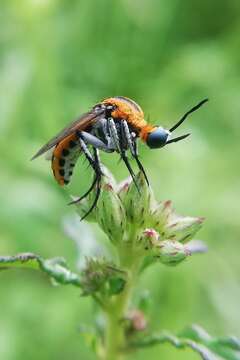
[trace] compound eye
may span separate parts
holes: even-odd
[[[170,134],[169,131],[166,130],[160,127],[148,134],[148,136],[146,140],[147,145],[151,148],[160,148],[167,144],[166,143],[168,139]]]

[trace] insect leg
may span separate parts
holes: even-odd
[[[96,177],[96,195],[94,200],[93,203],[88,211],[84,215],[81,219],[81,221],[83,220],[93,211],[97,204],[101,191],[101,181],[102,173],[100,165],[100,161],[98,151],[97,149],[93,148],[94,156],[95,171]]]
[[[78,136],[81,149],[83,152],[85,156],[89,162],[92,167],[94,164],[94,160],[91,153],[88,148],[81,133],[82,132],[78,132],[77,134]]]
[[[120,153],[121,153],[121,150],[119,137],[117,129],[114,121],[113,118],[108,118],[107,122],[108,124],[108,128],[111,141],[112,140],[116,150]]]
[[[140,193],[138,185],[135,178],[135,175],[132,169],[127,156],[125,150],[123,150],[120,154],[122,159],[124,162],[126,166],[127,167],[130,174],[132,178],[134,183]]]
[[[97,169],[95,160],[87,147],[87,146],[83,139],[82,138],[82,134],[80,133],[78,133],[79,141],[81,149],[83,152],[90,165],[93,169],[95,173],[95,175],[92,183],[90,187],[82,196],[75,200],[69,203],[70,204],[75,204],[79,202],[89,195],[90,192],[92,191],[98,180],[99,175],[98,173],[98,169]],[[99,169],[101,168],[99,167],[98,167]]]
[[[121,132],[124,138],[126,143],[127,143],[127,147],[129,147],[130,151],[133,157],[134,155],[134,146],[132,136],[129,129],[128,124],[126,120],[122,120],[121,123]]]
[[[82,137],[86,143],[87,143],[93,146],[94,148],[102,150],[106,152],[110,152],[115,151],[107,146],[109,145],[107,145],[97,137],[87,132],[83,131],[81,133]]]
[[[126,137],[123,127],[122,123],[121,121],[120,128],[120,133],[119,142],[120,154],[121,158],[124,162],[132,178],[135,185],[139,192],[140,194],[140,191],[137,183],[135,177],[135,175],[132,169],[127,156],[126,154],[125,145],[126,141],[125,137]]]
[[[148,185],[149,185],[149,182],[145,171],[142,164],[141,163],[138,156],[137,145],[136,138],[133,139],[132,135],[131,134],[126,120],[123,120],[121,123],[121,128],[123,135],[124,133],[124,138],[126,138],[127,144],[134,159],[136,160],[139,170],[142,171]]]
[[[71,201],[68,205],[77,204],[75,203],[81,202],[84,198],[88,196],[93,189],[97,182],[98,176],[97,178],[96,172],[92,183],[89,189],[80,197],[75,200]]]
[[[149,186],[149,181],[144,168],[142,164],[139,159],[138,154],[137,147],[137,143],[135,139],[134,144],[134,155],[133,155],[137,163],[139,170],[142,171],[142,172],[147,183]]]

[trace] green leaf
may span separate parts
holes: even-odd
[[[63,285],[70,284],[80,287],[81,285],[80,278],[78,274],[74,273],[69,270],[65,261],[63,258],[56,258],[45,260],[44,260],[40,258],[39,260],[41,265],[41,270],[42,270],[46,273],[58,283]]]
[[[240,360],[240,340],[234,336],[230,337],[216,338],[211,337],[206,331],[197,325],[194,325],[184,330],[179,336],[172,335],[171,333],[165,332],[158,334],[153,334],[143,338],[133,341],[128,346],[137,348],[142,347],[148,347],[159,344],[168,343],[179,349],[191,348],[194,351],[200,355],[203,360]]]
[[[179,336],[192,339],[192,340],[204,343],[209,341],[211,340],[211,336],[207,333],[207,331],[198,325],[194,324],[190,326],[185,328],[179,335]]]
[[[28,268],[37,270],[41,270],[57,282],[57,283],[66,285],[67,284],[71,284],[79,287],[81,286],[80,279],[79,275],[71,272],[68,268],[64,258],[56,258],[44,260],[44,259],[37,255],[32,253],[21,253],[14,256],[0,256],[0,269],[19,268]]]
[[[195,341],[199,342],[203,344],[210,349],[215,353],[220,356],[221,359],[234,360],[240,360],[240,339],[234,336],[224,337],[219,338],[213,337],[207,333],[204,329],[197,325],[193,325],[187,328],[182,332],[180,336],[187,337]]]
[[[40,257],[39,256],[32,253],[21,253],[14,256],[0,256],[0,268],[1,270],[5,269],[14,268],[25,268],[40,269],[40,265],[39,261]]]
[[[147,290],[143,290],[138,296],[138,298],[136,302],[136,308],[140,310],[145,314],[146,314],[150,311],[152,304],[152,298],[149,291]]]
[[[216,355],[209,350],[203,345],[188,339],[182,339],[171,334],[166,332],[166,333],[156,334],[143,338],[140,342],[139,340],[134,343],[134,347],[149,347],[155,345],[166,343],[170,343],[170,344],[179,349],[184,349],[189,347],[190,348],[199,354],[203,360],[220,360],[220,358],[215,356]]]
[[[109,294],[112,295],[116,295],[123,291],[126,282],[127,281],[120,277],[114,277],[109,279]]]
[[[236,350],[240,351],[240,339],[234,336],[228,336],[230,337],[225,337],[217,339],[218,344],[223,345],[230,348],[234,350]]]

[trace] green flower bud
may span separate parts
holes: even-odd
[[[110,295],[114,295],[120,293],[123,289],[125,285],[126,279],[126,273],[123,271],[117,268],[111,263],[107,262],[104,258],[87,258],[86,266],[82,273],[81,281],[81,285],[83,290],[83,295],[89,295],[97,292]]]
[[[151,213],[150,209],[153,202],[153,197],[151,189],[146,182],[146,181],[142,172],[139,172],[135,178],[136,184],[132,180],[130,184],[127,192],[123,199],[123,203],[125,207],[128,221],[136,225],[143,227],[148,223]]]
[[[114,190],[115,191],[117,191],[117,187],[118,187],[115,179],[113,175],[107,167],[105,167],[102,163],[101,166],[101,170],[104,175],[104,177],[103,182],[106,183],[110,184]]]
[[[165,240],[160,243],[156,249],[156,255],[160,262],[166,265],[173,266],[177,265],[178,264],[184,260],[190,255],[190,251],[188,249],[187,250],[183,244],[176,241],[169,240]]]
[[[164,227],[166,224],[173,210],[172,208],[172,204],[170,200],[166,201],[163,201],[156,205],[152,211],[151,219],[151,223],[152,227],[156,229],[160,232],[162,232]]]
[[[139,249],[146,251],[150,251],[157,245],[158,247],[159,241],[159,233],[157,232],[153,229],[145,229],[140,235],[137,240],[136,244]],[[149,256],[149,253],[148,254]]]
[[[110,274],[111,271],[107,268],[104,259],[87,258],[86,267],[83,271],[82,274],[81,282],[83,290],[83,295],[88,295],[101,290],[101,289],[108,278]]]
[[[168,239],[170,239],[181,242],[185,242],[191,240],[196,233],[201,227],[204,220],[204,218],[200,217],[185,217],[179,216],[175,214],[171,217],[164,230],[164,237]]]
[[[84,217],[87,212],[88,212],[95,200],[96,194],[96,190],[92,190],[88,196],[79,202],[76,202],[77,212],[80,216],[82,218]],[[103,175],[104,173],[103,181],[103,185],[107,181],[115,192],[116,192],[117,187],[115,179],[111,173],[107,168],[102,165],[101,164],[101,168]],[[86,219],[87,221],[91,222],[95,222],[97,221],[96,214],[96,206],[88,215]],[[75,203],[73,202],[79,198],[71,196],[72,197],[72,203]]]
[[[148,323],[147,325],[147,320],[144,313],[141,310],[137,309],[132,309],[128,314],[126,318],[127,321],[128,319],[128,322],[126,330],[128,334],[131,334],[135,332],[138,332],[146,330]]]
[[[126,196],[127,192],[128,194],[129,187],[131,183],[131,179],[129,176],[129,178],[125,180],[118,184],[118,192],[117,190],[118,195],[122,202],[124,202],[124,200]]]
[[[125,238],[124,237],[126,226],[126,216],[124,208],[117,194],[114,190],[111,184],[105,182],[102,187],[100,196],[97,207],[96,214],[97,220],[99,224],[102,229],[107,235],[113,243],[117,243]]]

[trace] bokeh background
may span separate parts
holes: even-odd
[[[240,28],[240,4],[238,0],[186,1],[174,0],[69,1],[65,0],[0,0],[0,150],[0,255],[31,251],[46,257],[64,256],[73,269],[79,259],[79,250],[71,237],[84,244],[80,251],[82,256],[89,251],[88,245],[94,237],[107,246],[106,239],[97,227],[83,228],[77,221],[73,226],[71,236],[66,232],[75,210],[67,205],[69,193],[78,194],[88,187],[90,172],[80,160],[72,183],[67,191],[62,190],[53,179],[48,162],[40,158],[31,163],[30,158],[42,144],[70,121],[104,97],[122,95],[132,98],[141,105],[150,121],[169,127],[187,110],[205,97],[209,97],[211,101],[198,111],[178,131],[178,135],[190,131],[193,135],[184,142],[154,151],[141,145],[140,153],[152,185],[159,199],[172,199],[178,212],[189,215],[206,217],[205,226],[198,236],[210,246],[207,255],[193,257],[175,269],[157,265],[150,268],[142,278],[138,293],[145,288],[149,290],[152,306],[148,317],[153,329],[167,328],[177,332],[187,324],[198,323],[215,335],[232,334],[240,335],[240,260],[240,172],[239,161],[240,107],[240,50],[239,46]],[[79,331],[81,324],[91,325],[94,321],[93,304],[72,287],[53,287],[44,276],[33,271],[13,270],[0,273],[0,358],[5,360],[56,359],[94,359]],[[176,351],[168,345],[147,350],[132,356],[133,359],[176,359],[193,360],[199,357],[190,351]],[[101,157],[119,180],[127,176],[127,171],[114,154]]]

